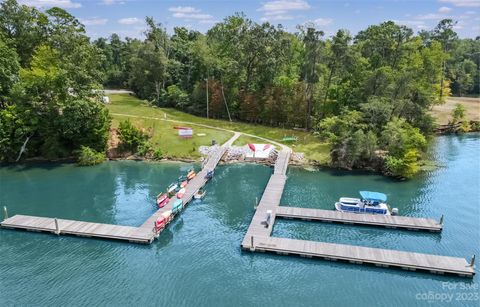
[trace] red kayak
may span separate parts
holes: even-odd
[[[155,222],[155,229],[157,233],[163,229],[166,225],[166,220],[164,216],[160,216]]]
[[[180,189],[176,195],[177,198],[180,199],[183,197],[186,191],[186,190],[187,189],[183,188],[181,189]]]
[[[164,207],[169,201],[168,195],[166,194],[161,193],[157,198],[157,206],[160,208]]]

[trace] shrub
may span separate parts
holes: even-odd
[[[145,141],[139,145],[136,152],[137,155],[145,157],[145,156],[149,156],[153,152],[153,148],[150,142],[146,141]]]
[[[389,155],[401,158],[410,150],[423,151],[426,147],[427,143],[425,137],[423,136],[418,128],[413,127],[403,119],[395,118],[386,124],[381,135],[381,141],[384,148],[389,151]]]
[[[153,153],[153,159],[157,160],[161,160],[163,157],[163,153],[159,147],[158,149],[156,149]]]
[[[77,152],[79,152],[77,164],[81,166],[89,166],[98,164],[102,163],[105,159],[105,154],[101,152],[97,152],[89,147],[83,146],[81,146],[80,150]]]
[[[403,157],[404,158],[399,158],[392,156],[387,156],[386,161],[386,166],[389,172],[394,176],[404,178],[410,178],[414,176],[419,170],[418,162],[418,151],[412,149],[407,151]]]
[[[464,120],[466,112],[466,110],[465,106],[459,103],[457,103],[452,111],[451,116],[452,114],[452,123],[456,123],[456,122]]]
[[[144,133],[139,129],[134,126],[129,120],[120,122],[118,130],[119,132],[119,137],[121,141],[120,148],[121,151],[130,151],[134,153],[138,151],[140,146],[144,144],[148,140],[148,135]]]
[[[473,129],[472,128],[469,122],[467,121],[463,121],[460,126],[458,130],[458,131],[464,133],[469,132]]]

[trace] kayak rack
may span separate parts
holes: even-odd
[[[83,237],[118,240],[135,243],[151,244],[156,237],[160,234],[154,230],[155,221],[165,212],[172,209],[173,205],[177,199],[175,195],[164,207],[159,209],[146,220],[143,224],[137,227],[98,223],[35,216],[21,215],[15,215],[9,218],[7,208],[4,206],[4,221],[0,223],[0,227],[8,229],[12,229],[25,230],[35,232],[42,232],[53,233],[59,235],[73,235]],[[190,181],[182,198],[183,208],[185,208],[192,199],[194,194],[208,182],[207,174],[216,167],[227,150],[240,135],[238,132],[224,144],[219,146],[210,152],[205,162],[201,171]],[[174,215],[169,221],[173,221]]]

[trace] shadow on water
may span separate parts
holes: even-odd
[[[76,167],[76,164],[73,162],[59,162],[39,161],[23,163],[0,163],[0,167],[10,171],[21,172],[38,169],[47,171],[56,169],[58,168],[67,166]]]
[[[178,232],[183,228],[184,224],[183,216],[182,218],[181,216],[176,218],[175,219],[172,223],[170,228],[171,228],[173,233],[177,233]],[[180,215],[184,213],[183,211]]]
[[[442,283],[478,286],[479,270],[473,279],[437,275],[315,259],[240,251],[240,244],[253,215],[256,195],[260,200],[272,169],[257,165],[229,165],[219,167],[213,180],[206,186],[207,194],[203,202],[193,203],[171,224],[151,246],[135,245],[120,242],[0,230],[1,279],[0,306],[11,301],[19,305],[68,305],[75,301],[93,305],[167,305],[177,301],[180,305],[214,306],[225,300],[239,306],[265,305],[386,306],[431,306],[433,302],[419,301],[415,294],[428,292],[445,293]],[[298,237],[303,239],[465,258],[479,253],[478,219],[480,206],[478,160],[479,138],[438,137],[435,154],[446,167],[406,182],[399,182],[370,173],[327,170],[309,172],[290,167],[282,204],[333,210],[333,204],[342,196],[357,196],[359,190],[375,190],[387,193],[391,207],[399,207],[402,215],[438,218],[445,213],[445,227],[442,234],[309,222],[286,222],[278,219],[273,234],[280,237]],[[67,216],[112,219],[116,222],[138,226],[155,211],[155,196],[182,173],[180,164],[123,162],[110,162],[91,168],[83,168],[67,165],[46,171],[34,168],[21,172],[0,168],[1,185],[0,202],[8,200],[9,212],[48,216],[60,214]],[[470,306],[477,302],[465,302],[463,306]],[[130,172],[130,168],[141,169]]]
[[[173,230],[168,227],[167,225],[167,228],[163,230],[157,240],[152,243],[157,251],[157,254],[164,248],[168,246],[172,243],[174,236]]]
[[[426,280],[436,282],[442,282],[454,283],[458,282],[465,284],[473,285],[476,283],[471,279],[467,279],[454,275],[445,274],[447,275],[434,274],[422,271],[406,271],[400,268],[391,267],[387,268],[378,267],[372,264],[354,264],[347,261],[339,260],[329,260],[314,258],[307,258],[295,255],[279,255],[274,253],[268,252],[263,253],[246,251],[241,251],[241,257],[250,257],[248,262],[251,266],[258,262],[262,262],[266,260],[273,260],[278,261],[277,265],[281,264],[282,262],[288,265],[292,260],[301,265],[307,265],[313,269],[319,268],[324,268],[330,270],[334,270],[338,272],[338,276],[341,276],[345,273],[364,274],[369,276],[374,274],[378,279],[385,278],[401,277],[410,280]]]
[[[411,230],[399,228],[391,229],[383,227],[370,226],[370,225],[334,223],[315,221],[304,221],[292,219],[286,219],[277,217],[271,234],[282,233],[288,230],[297,228],[300,232],[295,235],[290,235],[287,237],[296,238],[302,237],[301,231],[312,226],[327,229],[326,231],[331,228],[336,230],[341,229],[346,233],[358,233],[361,235],[368,235],[370,239],[380,238],[390,234],[401,236],[408,236],[412,238],[417,238],[421,240],[427,239],[435,242],[440,243],[442,239],[442,232],[434,232],[415,230]],[[278,231],[277,233],[274,226],[278,225]],[[337,239],[331,241],[333,244]]]
[[[271,167],[249,164],[239,164],[237,165],[221,166],[216,169],[214,178],[206,185],[207,193],[203,201],[204,204],[209,204],[204,207],[208,215],[234,231],[245,230],[253,214],[256,198],[259,202],[272,172]]]

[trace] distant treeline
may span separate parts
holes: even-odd
[[[22,146],[26,144],[25,156],[64,157],[85,145],[99,151],[105,150],[109,121],[107,111],[99,102],[95,89],[101,86],[128,88],[155,105],[175,108],[198,115],[276,126],[306,128],[332,144],[331,158],[334,165],[349,168],[371,168],[395,175],[407,177],[415,173],[426,146],[426,138],[434,128],[434,121],[428,113],[432,105],[442,103],[449,94],[470,95],[479,91],[480,39],[459,39],[454,31],[455,21],[449,19],[441,20],[434,29],[416,34],[409,28],[390,21],[370,26],[353,37],[347,30],[340,30],[332,37],[325,37],[324,32],[308,24],[300,26],[295,34],[267,22],[259,24],[240,14],[227,17],[204,34],[181,27],[176,27],[171,35],[162,26],[151,18],[146,18],[145,39],[120,39],[117,34],[90,42],[82,24],[67,12],[58,8],[41,11],[7,0],[0,4],[0,160],[14,159]]]
[[[52,159],[71,157],[84,146],[103,153],[106,148],[110,120],[108,112],[98,96],[96,89],[101,89],[103,76],[100,64],[102,56],[100,50],[90,43],[83,26],[78,20],[62,9],[52,8],[42,12],[37,9],[18,4],[15,0],[6,0],[0,4],[0,161],[15,161],[22,158],[37,157]]]
[[[450,94],[469,95],[478,92],[480,39],[459,39],[454,30],[455,21],[449,19],[441,20],[434,29],[416,34],[409,28],[390,21],[370,26],[353,37],[347,30],[340,30],[332,37],[326,39],[324,32],[309,25],[299,26],[297,33],[289,33],[280,25],[276,26],[269,23],[258,24],[241,14],[235,14],[214,25],[206,34],[180,27],[175,28],[171,35],[151,18],[146,18],[147,28],[144,40],[126,38],[124,42],[115,34],[108,38],[97,39],[94,44],[104,53],[105,86],[130,88],[140,97],[162,107],[172,107],[198,115],[276,126],[307,128],[333,144],[332,159],[334,165],[349,168],[371,168],[407,178],[417,172],[418,164],[426,145],[425,137],[433,130],[434,122],[428,112],[433,104],[441,104]],[[207,112],[207,92],[209,107]]]
[[[132,89],[139,96],[161,106],[173,107],[202,116],[207,116],[206,100],[207,86],[209,95],[209,116],[216,118],[231,118],[249,122],[280,126],[312,128],[319,119],[338,114],[345,108],[359,109],[359,105],[367,102],[374,97],[411,103],[407,112],[416,114],[434,103],[440,103],[445,95],[471,95],[479,91],[478,61],[480,61],[480,40],[459,39],[453,29],[455,23],[451,20],[443,20],[433,31],[422,31],[416,36],[410,28],[390,22],[368,27],[353,37],[345,30],[339,30],[332,38],[325,38],[324,33],[307,25],[299,27],[297,33],[286,32],[281,25],[275,26],[268,23],[258,24],[241,14],[236,14],[215,25],[205,34],[178,26],[171,35],[151,18],[145,18],[148,25],[144,40],[126,38],[123,42],[115,33],[109,38],[98,38],[94,43],[104,54],[102,66],[106,78],[104,84],[109,87],[126,87]],[[417,121],[422,121],[422,114],[418,115]]]

